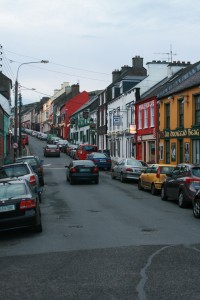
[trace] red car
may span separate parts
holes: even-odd
[[[98,147],[96,145],[86,144],[83,144],[79,145],[76,151],[75,155],[75,159],[80,160],[85,160],[87,159],[87,155],[93,152],[98,152]]]
[[[21,141],[22,145],[28,145],[29,143],[28,135],[26,134],[21,134]]]

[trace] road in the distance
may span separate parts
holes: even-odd
[[[28,232],[20,232],[0,235],[0,300],[3,296],[9,299],[129,299],[160,299],[200,299],[200,281],[198,276],[200,259],[199,252],[200,247],[199,220],[193,218],[191,209],[181,209],[174,203],[160,201],[160,196],[154,196],[147,192],[138,190],[136,184],[129,183],[123,184],[116,180],[112,180],[108,172],[101,172],[99,185],[92,184],[72,185],[66,182],[64,166],[69,162],[69,158],[64,154],[59,158],[42,158],[42,147],[44,143],[34,138],[30,138],[30,148],[44,160],[45,176],[45,184],[42,204],[41,204],[44,233],[32,235]]]

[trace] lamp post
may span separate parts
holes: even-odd
[[[18,120],[18,77],[19,71],[21,67],[21,66],[29,64],[40,63],[47,63],[50,61],[46,60],[40,60],[42,61],[31,62],[27,62],[20,64],[17,70],[17,74],[15,84],[15,107],[14,114],[15,118],[14,129],[14,142],[16,145],[18,141],[17,136]],[[17,148],[15,145],[14,152],[14,160],[17,156]],[[20,143],[19,141],[20,145],[21,145],[21,140]],[[20,127],[20,124],[19,125]]]

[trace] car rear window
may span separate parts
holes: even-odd
[[[24,161],[28,163],[32,166],[37,166],[37,161],[33,158],[24,158],[22,159],[17,159],[17,161]]]
[[[200,177],[200,168],[199,167],[195,167],[191,169],[191,174],[196,177]]]
[[[83,146],[82,150],[83,149],[85,151],[97,152],[97,147],[93,146]]]
[[[24,184],[5,184],[7,185],[2,185],[0,189],[0,199],[12,197],[18,196],[26,194],[26,189]]]
[[[167,174],[168,172],[168,174],[172,172],[173,171],[175,167],[166,166],[162,166],[164,167],[161,167],[161,172],[159,173],[163,174]]]
[[[16,166],[1,168],[0,171],[0,178],[14,177],[17,176],[17,177],[19,176],[23,176],[30,173],[26,165],[14,165]]]
[[[46,148],[57,149],[59,147],[56,145],[52,145],[54,144],[50,145],[52,144],[48,145],[47,144]]]

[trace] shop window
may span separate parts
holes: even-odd
[[[192,143],[192,163],[196,164],[200,164],[200,140],[194,140]]]
[[[170,164],[170,143],[167,139],[165,142],[165,147],[166,153],[165,151],[166,163],[169,164]]]

